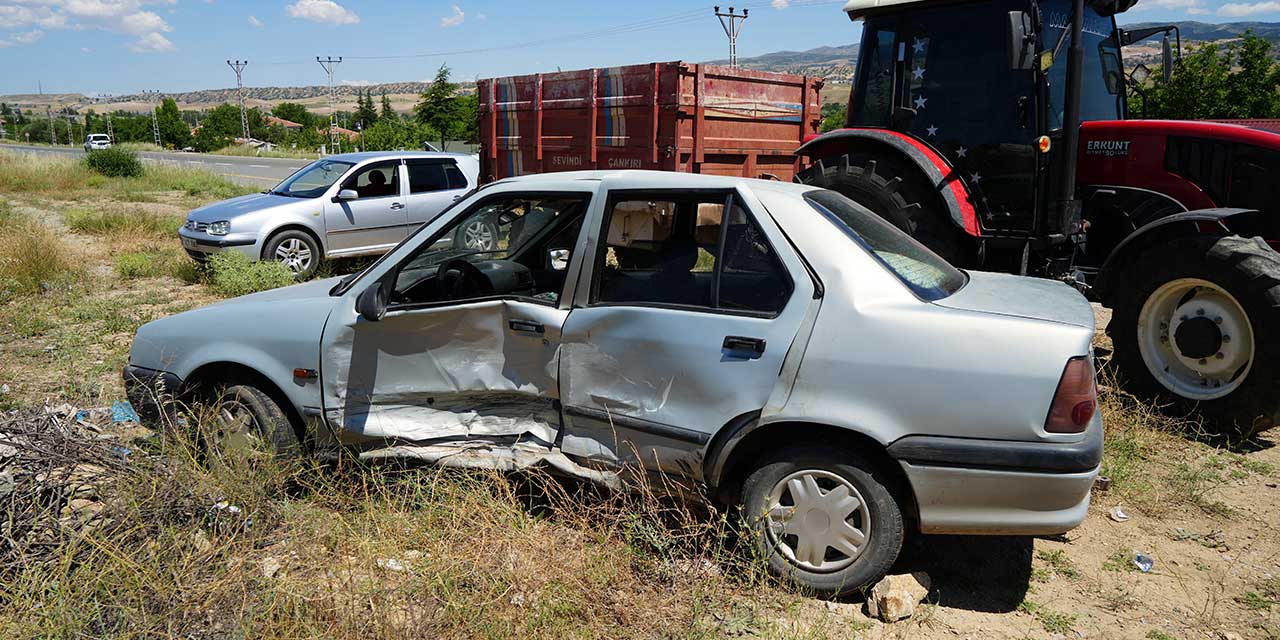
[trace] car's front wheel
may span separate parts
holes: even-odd
[[[304,279],[314,274],[323,258],[319,245],[309,234],[298,230],[286,230],[275,235],[268,242],[263,254],[263,259],[277,261],[289,268],[299,279]]]
[[[254,386],[246,384],[238,384],[218,389],[209,399],[209,412],[203,416],[199,431],[202,443],[206,450],[216,454],[259,449],[283,456],[295,454],[300,450],[300,441],[296,431],[279,403],[267,393]]]
[[[785,449],[769,457],[746,478],[742,494],[742,509],[758,552],[766,561],[771,572],[805,590],[831,596],[851,593],[883,577],[898,556],[904,537],[902,511],[890,488],[892,482],[882,467],[852,451],[804,446]]]

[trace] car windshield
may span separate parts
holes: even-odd
[[[315,162],[301,169],[272,189],[268,192],[278,195],[303,198],[313,198],[321,196],[326,190],[352,167],[354,163],[327,159],[323,159]]]
[[[856,242],[865,248],[919,297],[927,301],[940,300],[959,290],[967,281],[965,274],[895,227],[837,192],[826,190],[808,191],[804,196],[809,203]]]

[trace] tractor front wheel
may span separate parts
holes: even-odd
[[[863,153],[852,153],[817,161],[796,176],[797,182],[835,191],[865,207],[905,232],[949,262],[962,266],[965,261],[958,230],[946,211],[939,206],[938,199],[916,169],[894,159]]]
[[[1115,287],[1113,316],[1107,330],[1114,343],[1114,362],[1131,391],[1163,401],[1179,412],[1198,413],[1211,433],[1240,441],[1275,425],[1280,418],[1280,333],[1271,329],[1280,326],[1280,256],[1260,238],[1200,235],[1181,238],[1149,249],[1128,265]]]

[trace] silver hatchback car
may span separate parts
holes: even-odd
[[[503,180],[474,192],[359,274],[265,292],[151,322],[138,331],[124,375],[129,396],[146,420],[160,420],[173,396],[218,407],[209,442],[248,435],[286,452],[304,449],[329,456],[344,448],[364,458],[410,456],[449,465],[510,470],[535,466],[613,486],[651,472],[703,484],[724,503],[739,506],[759,551],[775,573],[817,593],[847,593],[881,577],[896,559],[908,528],[930,533],[1045,534],[1070,530],[1085,517],[1104,442],[1090,354],[1095,319],[1085,298],[1062,282],[958,270],[867,210],[833,191],[777,182],[660,172],[628,171],[545,174]],[[496,224],[496,244],[490,249],[461,248],[452,238],[481,219]]]
[[[439,152],[368,152],[332,155],[305,166],[271,190],[231,199],[193,210],[178,233],[183,247],[193,259],[203,262],[210,253],[228,250],[239,251],[254,259],[278,260],[303,278],[312,274],[324,259],[384,253],[403,240],[408,233],[441,212],[477,184],[478,160],[471,155]],[[494,224],[477,223],[459,238],[481,249],[494,242]]]

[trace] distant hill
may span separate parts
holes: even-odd
[[[1184,43],[1188,41],[1215,41],[1235,38],[1246,31],[1251,30],[1256,34],[1274,43],[1280,43],[1280,23],[1256,22],[1237,22],[1218,24],[1213,24],[1194,21],[1170,23],[1179,26]],[[1124,28],[1133,30],[1149,27],[1162,26],[1169,23],[1143,22],[1120,25]]]
[[[824,46],[802,51],[784,51],[769,53],[758,56],[739,59],[739,66],[749,69],[803,75],[820,76],[830,80],[847,80],[852,77],[858,47],[857,43],[839,46]],[[727,65],[729,60],[712,60],[711,64]]]
[[[303,100],[329,96],[329,88],[325,84],[299,87],[245,87],[246,99],[274,103],[286,101]],[[370,91],[375,97],[385,93],[389,95],[400,94],[418,94],[426,90],[430,84],[426,82],[400,82],[357,86],[351,85],[340,85],[334,88],[340,100],[347,97],[355,97],[358,92]],[[237,90],[233,88],[223,88],[164,94],[182,104],[220,104],[224,102],[232,103],[237,101]],[[112,96],[111,101],[126,102],[143,101],[144,97],[140,95]]]

